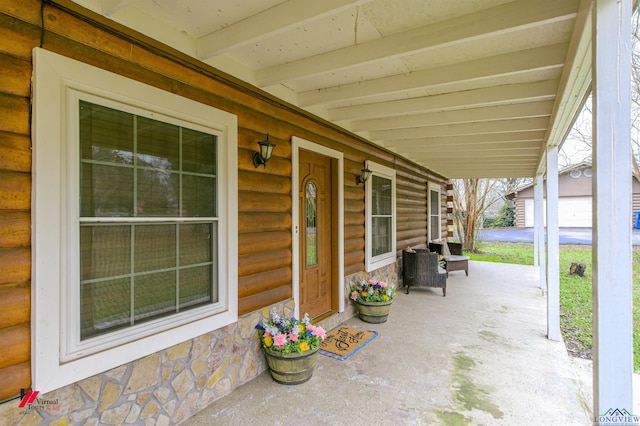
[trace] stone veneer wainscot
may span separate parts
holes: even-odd
[[[254,326],[269,317],[272,307],[282,315],[292,316],[295,305],[293,299],[282,302],[241,317],[238,322],[140,359],[43,395],[39,395],[39,399],[58,400],[59,406],[27,410],[17,407],[20,401],[16,399],[0,405],[0,419],[11,424],[23,426],[45,424],[59,426],[71,424],[100,425],[142,424],[159,426],[180,423],[214,401],[230,393],[238,386],[255,378],[267,368]],[[348,299],[350,285],[370,279],[385,280],[391,283],[398,283],[394,264],[369,274],[361,272],[345,277],[345,312],[328,318],[320,324],[328,331],[355,315],[355,309]]]

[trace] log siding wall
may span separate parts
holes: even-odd
[[[31,48],[38,40],[40,31],[35,24],[39,19],[37,9],[26,7],[20,13],[24,22],[0,13],[0,35],[3,40],[0,44],[0,128],[0,340],[0,384],[0,401],[20,393],[20,388],[28,388],[31,382],[30,369],[30,330],[31,226],[30,221],[31,173],[31,149],[29,111],[31,69]]]
[[[399,251],[409,245],[421,248],[427,241],[427,189],[429,181],[442,185],[442,196],[446,196],[445,179],[337,128],[211,68],[199,68],[193,60],[142,37],[133,35],[87,11],[83,12],[89,19],[47,3],[42,7],[40,0],[27,0],[0,4],[0,117],[0,229],[0,343],[0,401],[18,395],[21,388],[30,388],[30,367],[31,191],[30,82],[32,70],[32,49],[37,46],[238,115],[238,192],[239,249],[238,270],[239,314],[245,314],[290,298],[292,277],[291,137],[295,135],[344,153],[345,257],[345,276],[364,270],[364,238],[365,232],[364,187],[354,182],[366,159],[397,169],[397,246]],[[254,168],[251,160],[258,143],[268,133],[277,146],[266,168]],[[443,197],[442,226],[446,236],[446,201]]]

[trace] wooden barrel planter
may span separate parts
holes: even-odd
[[[372,302],[354,301],[359,314],[359,318],[364,321],[370,323],[383,323],[387,321],[390,310],[393,301],[383,302]]]
[[[278,383],[290,385],[295,385],[303,383],[309,380],[312,376],[314,367],[316,363],[319,347],[302,353],[281,354],[282,353],[265,349],[266,360],[269,367],[272,378]]]

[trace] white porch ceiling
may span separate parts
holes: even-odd
[[[588,92],[591,79],[591,45],[590,0],[209,0],[73,0],[76,3],[273,94],[449,178],[476,177],[529,177],[544,169],[544,148],[561,144]]]

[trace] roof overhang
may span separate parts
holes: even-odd
[[[397,153],[447,178],[530,177],[544,173],[546,148],[561,145],[588,95],[591,83],[591,0],[477,0],[471,1],[429,0],[328,0],[314,3],[306,0],[205,1],[197,0],[73,0],[77,4],[170,47],[207,66],[211,66],[378,145]],[[55,2],[70,5],[69,0]]]

